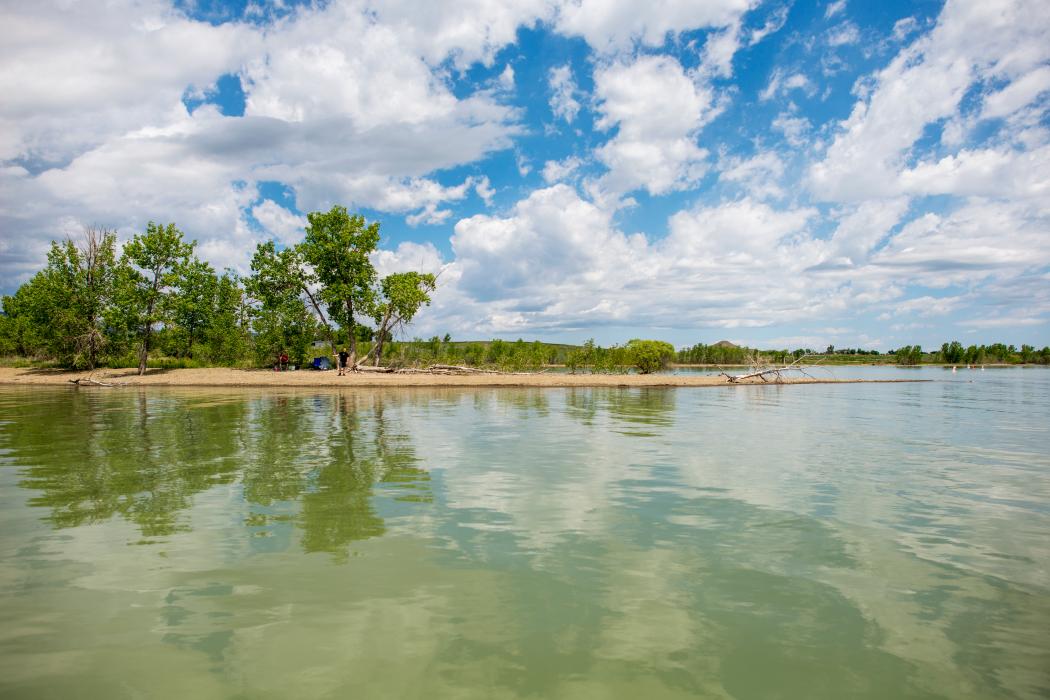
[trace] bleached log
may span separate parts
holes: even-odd
[[[719,374],[725,377],[729,383],[737,383],[744,380],[758,378],[765,382],[769,381],[768,376],[775,376],[777,383],[784,381],[782,373],[792,371],[798,372],[810,378],[814,378],[805,371],[809,366],[800,364],[809,355],[803,355],[788,365],[780,367],[770,367],[759,369],[753,366],[752,371],[744,374],[735,375],[731,375],[724,371]]]

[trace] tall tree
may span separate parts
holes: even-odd
[[[373,311],[373,317],[377,325],[373,364],[379,366],[385,340],[401,327],[410,322],[421,307],[430,304],[430,294],[436,287],[436,276],[428,273],[406,272],[388,275],[380,282],[380,298]]]
[[[246,295],[236,274],[227,270],[218,280],[215,291],[213,312],[205,331],[205,341],[209,361],[226,365],[230,365],[244,358],[250,341],[249,312]]]
[[[318,281],[316,275],[306,264],[298,247],[277,251],[275,244],[271,240],[258,245],[251,263],[252,275],[247,281],[246,286],[248,293],[262,305],[264,309],[275,309],[279,307],[287,307],[290,299],[305,296],[321,324],[332,348],[335,353],[335,340],[331,325],[322,308],[322,301],[315,289]]]
[[[373,309],[376,272],[368,256],[377,249],[379,238],[379,223],[368,224],[362,215],[349,215],[345,207],[336,205],[328,213],[314,212],[309,214],[304,241],[297,247],[303,258],[313,269],[320,285],[320,294],[349,337],[351,358],[351,365],[356,364],[357,350],[357,320],[359,316],[370,317]]]
[[[140,341],[138,371],[139,375],[144,375],[153,337],[155,324],[163,320],[169,294],[178,278],[177,272],[180,266],[187,264],[197,241],[185,242],[182,233],[173,223],[163,226],[150,221],[144,234],[135,236],[124,248],[124,260],[134,267],[121,278],[125,286],[126,299],[139,311],[137,332]]]
[[[177,265],[174,270],[175,283],[171,294],[167,300],[167,306],[179,346],[178,353],[182,355],[192,357],[194,344],[201,341],[215,311],[215,304],[219,281],[212,267],[207,263],[194,257]]]
[[[112,295],[116,263],[115,234],[98,228],[87,228],[79,245],[68,239],[62,243],[52,242],[46,267],[16,293],[15,297],[5,299],[4,308],[13,318],[11,326],[23,345],[30,339],[37,348],[71,366],[94,368],[99,361],[106,339],[103,315]]]

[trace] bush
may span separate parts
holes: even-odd
[[[672,345],[663,341],[632,339],[627,344],[625,348],[629,362],[643,374],[647,374],[664,369],[675,356],[675,351]]]

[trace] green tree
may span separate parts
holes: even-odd
[[[278,251],[272,240],[258,245],[251,263],[252,275],[246,284],[249,294],[265,306],[271,309],[287,305],[290,297],[305,297],[320,323],[334,355],[336,351],[336,340],[330,323],[322,307],[322,298],[314,291],[318,281],[316,273],[308,267],[303,257],[301,247],[289,248]]]
[[[305,261],[312,267],[320,285],[320,295],[329,305],[329,310],[347,333],[350,341],[351,365],[356,364],[358,316],[370,317],[373,311],[376,272],[368,256],[377,249],[379,238],[379,223],[367,224],[363,216],[349,214],[345,207],[336,205],[328,212],[315,212],[308,214],[305,240],[297,247]]]
[[[634,366],[643,374],[648,374],[664,368],[675,356],[674,347],[668,343],[663,341],[632,339],[627,344],[625,349],[630,362]]]
[[[163,226],[150,221],[144,234],[135,236],[124,248],[124,261],[133,267],[120,278],[125,286],[123,292],[130,307],[138,311],[135,315],[139,345],[138,374],[144,375],[153,337],[155,324],[164,320],[167,301],[178,278],[178,269],[187,263],[196,243],[183,241],[183,234],[173,223]]]
[[[247,353],[250,340],[249,326],[250,308],[247,303],[247,297],[235,273],[228,271],[217,281],[214,298],[214,308],[205,332],[205,342],[209,361],[226,365],[231,365],[242,359]]]
[[[68,239],[62,243],[52,242],[48,255],[47,266],[17,291],[15,296],[4,299],[4,310],[9,316],[6,333],[10,338],[9,345],[21,352],[42,352],[69,366],[94,368],[99,361],[106,343],[104,312],[111,300],[116,265],[115,234],[98,228],[87,228],[80,246]]]
[[[398,330],[410,322],[421,307],[430,304],[430,293],[436,288],[436,279],[433,274],[412,272],[388,274],[381,282],[379,301],[374,307],[374,319],[377,325],[375,336],[374,357],[373,365],[378,366],[382,357],[384,342]]]
[[[942,361],[946,363],[959,363],[964,359],[965,349],[959,341],[952,341],[952,343],[943,343],[941,350]]]
[[[212,321],[215,311],[216,297],[219,285],[219,279],[210,265],[194,257],[176,266],[175,271],[175,286],[167,300],[167,307],[176,342],[178,346],[173,354],[194,357],[194,345],[200,342]]]
[[[17,289],[14,295],[4,297],[2,322],[5,350],[26,357],[33,356],[47,352],[51,328],[49,321],[51,305],[48,301],[48,280],[46,274],[42,271]]]

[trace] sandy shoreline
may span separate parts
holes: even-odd
[[[102,382],[125,383],[129,386],[184,387],[261,387],[284,388],[307,387],[332,388],[351,387],[662,387],[738,386],[729,384],[724,377],[661,374],[643,375],[608,375],[539,373],[535,374],[497,374],[454,376],[441,375],[360,373],[339,377],[335,371],[310,371],[276,372],[260,369],[205,368],[201,369],[150,369],[145,376],[139,377],[134,369],[98,370],[90,375]],[[29,368],[0,368],[0,385],[29,386],[41,385],[70,386],[71,380],[88,376],[88,372]],[[876,383],[924,381],[907,379],[873,380],[798,377],[786,380],[781,384]],[[762,380],[756,379],[746,383],[762,385]]]

